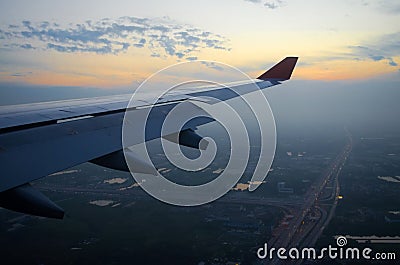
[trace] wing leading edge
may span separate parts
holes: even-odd
[[[0,107],[0,167],[2,171],[0,182],[0,207],[29,214],[53,218],[63,218],[63,210],[48,199],[28,184],[34,180],[88,161],[111,168],[118,168],[123,170],[127,168],[123,159],[121,134],[123,118],[130,99],[129,95],[106,97],[53,102],[25,105],[19,105]],[[240,94],[234,92],[224,86],[220,87],[202,88],[167,96],[154,105],[149,104],[150,100],[144,99],[134,103],[134,111],[151,106],[156,112],[161,114],[148,125],[156,129],[151,131],[157,132],[169,111],[177,104],[196,96],[205,96],[222,100],[228,100],[254,91],[254,83],[258,89],[264,89],[278,84],[282,81],[290,79],[298,57],[287,57],[260,76],[250,85],[245,83],[228,85],[235,88]],[[188,127],[183,129],[174,136],[176,143],[197,148],[201,148],[198,143],[201,137],[194,132],[197,126],[210,122],[210,119],[197,119]],[[154,132],[145,141],[166,136]],[[139,170],[148,171],[147,166],[138,159]]]

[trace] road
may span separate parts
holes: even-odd
[[[297,212],[294,219],[290,222],[287,229],[278,227],[277,237],[272,238],[268,243],[269,248],[274,247],[277,249],[281,247],[288,249],[295,247],[299,249],[306,247],[310,247],[314,246],[317,240],[334,215],[339,198],[340,193],[339,176],[342,169],[352,149],[353,141],[350,133],[346,130],[348,141],[342,150],[321,177],[316,185],[316,190],[310,188],[305,197],[304,203]],[[270,262],[267,261],[268,264],[285,264],[289,261],[283,261],[276,258]],[[298,260],[291,263],[300,265],[305,260]]]

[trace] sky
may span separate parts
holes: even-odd
[[[48,0],[28,1],[0,1],[0,83],[11,85],[21,84],[39,86],[95,87],[111,89],[134,86],[155,72],[174,63],[195,60],[214,60],[237,67],[254,78],[285,56],[299,56],[300,60],[293,75],[294,79],[323,81],[385,79],[400,80],[400,2],[395,0],[340,0],[336,1],[318,0],[301,1],[297,0],[214,0],[190,1],[176,0],[116,1],[86,0],[52,1]]]

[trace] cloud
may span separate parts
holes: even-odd
[[[194,56],[190,56],[192,57],[186,57],[186,60],[190,61],[194,61],[198,59],[198,57]]]
[[[375,12],[382,12],[391,15],[398,15],[400,12],[400,2],[397,0],[381,0],[377,1],[363,0],[358,0],[356,1],[352,1],[353,4],[357,4],[364,7],[367,7],[371,10]]]
[[[300,58],[305,57],[298,63],[299,66],[312,67],[321,67],[318,65],[325,65],[326,62],[337,61],[348,62],[359,61],[361,65],[363,61],[386,63],[388,65],[394,70],[398,69],[400,71],[399,64],[400,66],[400,32],[396,32],[394,33],[382,35],[360,41],[354,45],[350,46],[345,46],[337,47],[343,51],[338,52],[327,50],[324,51],[324,55],[310,56],[300,56]],[[257,68],[251,68],[247,71],[255,71]]]
[[[264,1],[260,0],[244,0],[247,2],[251,2],[257,4],[263,4],[263,6],[269,9],[276,9],[281,7],[285,5],[286,4],[285,1],[281,0]]]
[[[10,48],[52,50],[65,53],[72,53],[79,52],[103,54],[118,54],[126,51],[131,48],[146,48],[150,50],[153,57],[162,57],[173,56],[179,58],[190,56],[202,49],[207,48],[223,50],[229,51],[229,40],[223,36],[188,25],[175,22],[168,18],[156,19],[129,17],[121,17],[117,19],[104,18],[100,20],[94,21],[89,20],[79,24],[71,24],[63,27],[56,23],[51,23],[47,21],[35,22],[27,20],[22,21],[19,25],[12,24],[0,29],[0,39],[2,39],[2,48]]]
[[[398,0],[382,0],[376,3],[377,4],[379,9],[387,13],[396,15],[400,13],[400,4]]]
[[[146,43],[146,39],[142,38],[138,43],[133,44],[134,46],[139,48],[143,48]]]
[[[224,69],[216,63],[215,62],[205,61],[201,61],[201,64],[205,65],[205,66],[216,70],[221,71]]]
[[[17,73],[10,74],[10,76],[15,77],[24,77],[32,74],[32,72],[15,72]]]
[[[27,49],[35,49],[31,44],[27,43],[25,44],[23,44],[19,46],[20,48]]]
[[[387,61],[388,64],[392,66],[399,66],[392,58],[400,56],[400,32],[388,34],[372,40],[366,42],[361,45],[350,46],[352,56],[356,56],[355,60],[370,59],[374,61]]]
[[[281,7],[285,5],[286,3],[282,0],[276,0],[272,1],[266,1],[264,4],[264,6],[270,9],[276,9]]]
[[[244,1],[255,3],[261,3],[261,0],[246,0]]]
[[[388,62],[390,66],[398,66],[398,64],[391,59],[389,59],[389,62]],[[399,68],[399,70],[400,70],[400,69]]]

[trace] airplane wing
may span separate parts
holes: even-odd
[[[1,170],[0,185],[0,207],[29,214],[53,218],[63,218],[65,212],[41,193],[33,188],[29,183],[33,181],[51,174],[88,161],[104,166],[116,169],[127,170],[125,161],[122,151],[122,123],[131,95],[114,96],[93,98],[8,106],[0,107],[0,166]],[[163,113],[146,125],[159,128],[169,110],[175,105],[194,97],[205,96],[223,101],[231,99],[254,91],[254,85],[242,83],[233,85],[240,94],[234,93],[226,87],[208,87],[193,91],[186,91],[161,98],[156,104],[149,104],[150,100],[142,99],[128,106],[134,111],[152,106],[154,112]],[[259,89],[264,89],[278,84],[282,81],[289,79],[297,61],[297,57],[287,57],[253,81]],[[194,132],[195,127],[212,121],[209,119],[196,119],[190,126],[182,129],[179,136],[179,144],[202,149],[198,144],[201,137]],[[147,165],[142,163],[138,157],[138,172],[147,172]],[[158,133],[153,133],[146,137],[145,142],[163,136]]]

